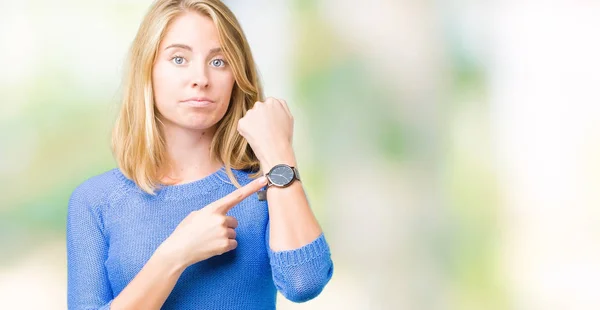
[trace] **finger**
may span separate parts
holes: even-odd
[[[224,214],[236,205],[249,196],[263,188],[267,182],[266,178],[264,176],[254,180],[246,185],[238,189],[217,201],[213,203],[217,212]]]
[[[236,218],[230,216],[226,216],[225,219],[225,227],[236,229],[238,225],[238,222]]]
[[[293,117],[290,110],[289,109],[289,108],[286,101],[282,99],[278,99],[279,102],[283,107],[286,112],[290,118],[294,118]]]
[[[229,239],[235,239],[236,237],[236,232],[235,230],[231,228],[227,228],[226,233],[226,237]]]
[[[237,240],[233,239],[228,239],[225,247],[224,252],[227,252],[232,250],[236,248],[238,244]]]
[[[277,102],[277,99],[273,97],[269,97],[263,102],[268,103],[273,103]]]
[[[248,111],[248,112],[254,109],[261,107],[266,101],[265,102],[261,101],[256,101],[253,105],[251,109],[249,110]]]

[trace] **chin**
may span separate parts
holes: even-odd
[[[168,118],[166,123],[170,123],[171,126],[175,126],[179,128],[187,130],[200,131],[206,130],[214,127],[221,119],[218,114],[210,113],[193,113],[195,114],[180,115],[177,117]]]
[[[179,126],[191,129],[206,129],[211,127],[215,125],[218,121],[214,115],[206,114],[202,114],[198,113],[198,114],[187,115],[181,118],[176,122]]]
[[[215,126],[218,122],[218,120],[214,121],[210,120],[203,120],[201,121],[197,120],[197,121],[181,123],[181,127],[192,130],[206,130],[211,128]]]
[[[179,127],[189,130],[206,130],[211,128],[217,123],[207,123],[201,122],[203,123],[191,123],[179,124]]]

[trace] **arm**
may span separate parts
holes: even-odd
[[[113,296],[104,264],[107,256],[108,247],[104,237],[102,224],[98,217],[97,206],[88,195],[95,190],[84,183],[75,190],[71,196],[68,207],[66,234],[67,242],[67,271],[68,275],[67,288],[68,309],[108,309]]]
[[[156,251],[136,276],[114,300],[111,305],[110,309],[114,310],[119,309],[160,309],[173,289],[177,281],[186,267],[183,263],[179,262],[175,259],[175,253],[167,248],[163,243]]]
[[[271,231],[270,245],[273,250],[278,251],[295,249],[307,244],[315,239],[322,234],[322,230],[310,207],[303,187],[301,182],[295,181],[289,186],[283,189],[272,185],[267,191],[267,197]],[[269,171],[272,167],[278,164],[285,164],[296,167],[297,166],[294,154],[291,148],[282,152],[281,155],[277,155],[268,160],[264,160],[261,164],[265,171]]]
[[[295,302],[304,302],[318,296],[333,275],[333,264],[331,257],[330,250],[323,233],[314,215],[311,210],[301,182],[296,181],[287,188],[270,187],[267,192],[267,197],[269,217],[266,234],[266,242],[273,273],[274,282],[278,290],[288,299]],[[283,155],[268,161],[263,161],[266,172],[276,164],[283,163],[296,167],[296,163],[293,152],[290,150]]]
[[[296,182],[285,188],[270,187],[267,192],[269,219],[265,235],[275,286],[290,301],[300,302],[312,299],[320,293],[332,276],[333,268],[329,247],[318,223],[310,208],[301,182]],[[270,171],[274,165],[285,164],[297,166],[292,146],[293,126],[293,117],[285,101],[270,97],[263,102],[257,101],[238,123],[238,131],[248,142],[259,161],[263,172]]]
[[[176,260],[173,252],[161,245],[138,274],[120,294],[113,301],[113,294],[104,264],[107,256],[108,246],[104,236],[103,227],[98,207],[102,202],[91,194],[99,190],[87,182],[74,191],[69,202],[67,220],[67,253],[68,275],[68,309],[98,309],[102,310],[115,309],[159,309],[167,298],[184,269],[184,265]]]

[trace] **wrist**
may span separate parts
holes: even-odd
[[[294,167],[297,165],[295,155],[291,147],[277,152],[273,152],[268,154],[263,155],[260,161],[262,170],[265,174],[269,172],[275,165],[281,164],[285,164]]]
[[[155,252],[157,258],[166,264],[173,267],[177,271],[182,271],[186,269],[190,264],[185,258],[183,254],[175,247],[169,241],[167,238],[157,249]]]

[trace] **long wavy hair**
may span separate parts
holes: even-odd
[[[254,60],[249,45],[241,27],[235,16],[220,0],[157,0],[152,5],[143,20],[130,49],[124,77],[122,103],[112,134],[112,150],[118,166],[124,175],[135,182],[144,191],[153,195],[160,186],[170,184],[161,182],[164,177],[164,168],[170,165],[163,133],[158,123],[152,84],[152,69],[157,57],[159,44],[164,37],[168,27],[175,18],[186,12],[196,12],[212,19],[218,31],[220,43],[226,58],[232,69],[235,80],[228,109],[223,118],[216,124],[217,128],[211,144],[211,159],[218,159],[224,164],[227,174],[235,187],[241,187],[231,169],[252,170],[251,178],[260,175],[260,163],[246,140],[237,131],[237,123],[253,105],[257,101],[262,101],[264,96]]]

